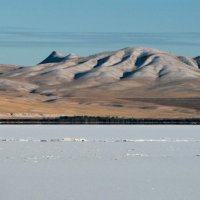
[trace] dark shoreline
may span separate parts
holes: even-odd
[[[200,125],[200,118],[196,118],[176,119],[143,119],[127,118],[107,117],[102,117],[82,116],[73,116],[75,117],[67,116],[63,116],[65,117],[51,118],[31,119],[0,119],[0,125],[82,125],[133,125]]]

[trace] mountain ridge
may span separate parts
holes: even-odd
[[[82,114],[86,115],[105,116],[119,116],[132,117],[136,116],[149,117],[168,117],[183,116],[190,117],[199,116],[200,109],[198,101],[195,100],[195,106],[192,105],[192,100],[187,99],[196,99],[200,98],[200,91],[199,87],[200,81],[200,56],[193,58],[185,56],[178,56],[156,49],[140,47],[129,47],[118,50],[100,53],[83,57],[72,54],[65,54],[54,51],[45,59],[37,65],[28,67],[9,65],[0,65],[0,92],[1,98],[0,113],[16,112],[42,114],[46,113],[60,115],[78,115]],[[8,107],[10,104],[12,108],[6,108],[2,106],[7,103]],[[173,100],[174,99],[180,99],[181,105]],[[155,98],[160,99],[160,103],[154,100],[151,100]],[[17,105],[20,109],[13,108]],[[168,101],[162,100],[167,98]],[[24,102],[27,107],[23,106]]]

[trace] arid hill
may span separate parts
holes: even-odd
[[[0,65],[0,118],[35,118],[46,117],[69,116],[105,116],[140,118],[200,118],[200,57],[194,58],[174,55],[154,49],[146,48],[126,48],[117,51],[105,52],[85,57],[81,57],[74,54],[65,55],[57,52],[53,52],[43,61],[39,64],[30,67],[7,65]]]

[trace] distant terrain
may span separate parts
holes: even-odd
[[[138,47],[140,48],[127,48],[116,51],[99,53],[91,56],[83,57],[73,54],[64,55],[53,51],[45,60],[34,66],[0,65],[0,119],[29,119],[52,118],[67,116],[116,117],[122,118],[145,119],[179,119],[200,118],[200,57],[190,58],[192,57],[178,56],[155,49]]]

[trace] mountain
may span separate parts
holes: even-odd
[[[191,58],[191,57],[178,56],[155,49],[138,47],[140,48],[125,48],[117,51],[105,52],[85,57],[81,57],[74,54],[70,54],[66,55],[62,53],[53,52],[45,59],[37,65],[28,67],[9,65],[0,65],[0,117],[32,117],[70,115],[109,116],[144,118],[155,118],[200,117],[200,57]]]
[[[78,57],[74,54],[70,54],[66,55],[62,53],[59,53],[55,51],[53,51],[47,58],[40,63],[39,64],[55,63],[63,62],[69,60],[67,59],[72,59]]]

